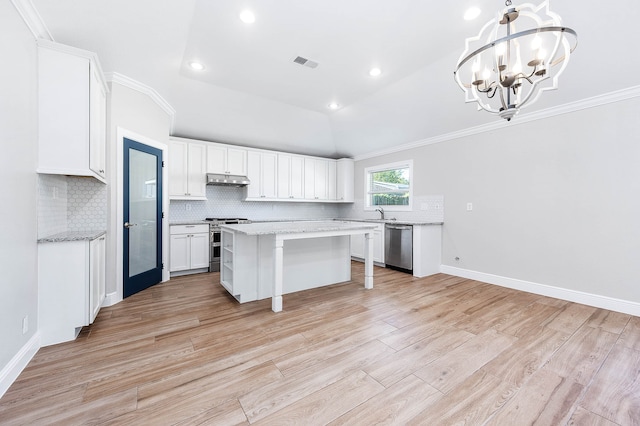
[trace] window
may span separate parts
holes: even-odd
[[[412,168],[413,162],[410,160],[407,161],[370,167],[365,169],[365,209],[369,210],[373,210],[380,207],[390,211],[399,210],[411,210],[412,202],[412,189],[411,185],[412,175]]]

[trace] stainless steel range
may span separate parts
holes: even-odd
[[[210,222],[210,263],[209,272],[220,272],[221,241],[221,231],[219,226],[223,224],[238,224],[251,223],[251,221],[245,218],[205,218],[206,221]]]

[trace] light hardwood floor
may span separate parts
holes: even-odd
[[[77,341],[42,348],[0,401],[0,424],[98,424],[135,425],[189,424],[366,425],[376,424],[475,425],[627,425],[640,424],[640,318],[441,274],[421,279],[387,269],[375,268],[375,289],[363,289],[363,264],[353,263],[353,281],[284,296],[284,312],[273,314],[270,299],[240,305],[219,286],[217,273],[176,278],[132,296],[116,306],[102,309],[93,326],[84,329]]]

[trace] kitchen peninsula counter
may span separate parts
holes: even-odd
[[[271,222],[244,224],[221,225],[222,237],[221,269],[220,282],[240,303],[272,297],[272,311],[277,312],[282,311],[282,295],[298,291],[349,281],[351,276],[350,236],[364,234],[366,242],[365,259],[365,289],[373,288],[373,251],[372,234],[376,225],[359,222],[325,220],[321,221]]]

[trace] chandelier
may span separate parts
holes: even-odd
[[[506,0],[505,4],[506,8],[484,25],[478,36],[467,38],[465,42],[465,49],[461,55],[454,73],[455,80],[465,93],[465,102],[477,102],[478,110],[483,109],[510,121],[522,107],[535,103],[543,91],[556,89],[559,77],[568,63],[569,56],[577,46],[577,35],[575,31],[561,25],[561,18],[549,10],[549,0],[546,0],[538,6],[528,3],[518,7],[511,7],[511,0]]]

